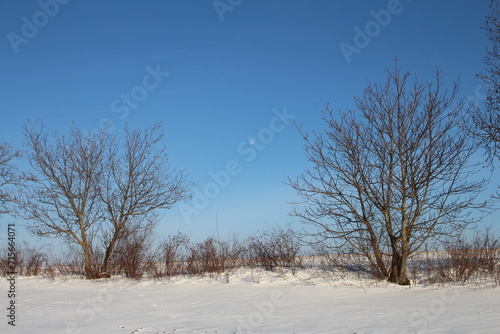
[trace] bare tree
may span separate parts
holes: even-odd
[[[487,88],[486,98],[483,108],[477,108],[472,114],[473,125],[471,133],[482,142],[490,158],[500,158],[500,0],[490,0],[490,11],[484,28],[491,44],[484,59],[485,72],[478,76]]]
[[[54,144],[49,139],[49,134],[42,123],[38,123],[32,126],[24,125],[26,145],[29,149],[27,155],[32,171],[24,175],[25,183],[17,200],[17,215],[29,221],[28,229],[35,235],[61,238],[68,243],[78,245],[83,254],[85,265],[85,272],[88,279],[96,278],[98,271],[92,253],[92,242],[103,219],[102,206],[99,200],[99,186],[102,181],[104,172],[102,161],[105,159],[109,137],[104,131],[86,135],[78,129],[72,129],[68,137],[54,134]]]
[[[189,188],[184,171],[171,168],[165,146],[159,145],[163,136],[161,125],[157,124],[143,131],[126,129],[123,146],[113,145],[110,150],[106,167],[107,171],[105,176],[101,193],[101,197],[106,209],[106,219],[110,224],[104,239],[106,247],[104,258],[101,269],[102,272],[107,272],[109,263],[114,251],[117,241],[128,238],[142,229],[148,229],[158,221],[158,209],[169,209],[177,202],[189,198]]]
[[[84,256],[86,277],[90,279],[106,276],[109,262],[118,241],[123,240],[130,240],[133,235],[152,228],[158,220],[158,209],[168,209],[176,202],[188,197],[184,172],[169,168],[165,148],[157,148],[162,137],[161,128],[157,125],[143,131],[137,130],[126,130],[123,148],[116,136],[112,136],[104,130],[94,133],[87,134],[73,127],[69,137],[53,135],[55,144],[51,144],[48,134],[43,125],[38,128],[25,126],[25,134],[29,150],[28,157],[33,171],[25,175],[26,183],[18,202],[17,214],[30,221],[30,231],[36,235],[61,238],[69,243],[80,247]]]
[[[20,155],[19,151],[15,150],[13,146],[6,142],[0,142],[0,215],[3,214],[9,213],[10,210],[7,208],[7,204],[11,202],[13,198],[12,193],[9,187],[15,184],[18,180],[16,173],[16,168],[11,162]]]
[[[486,180],[474,180],[475,166],[469,163],[475,148],[469,137],[458,128],[469,109],[463,99],[454,105],[458,87],[456,83],[450,92],[443,90],[441,73],[436,69],[433,82],[409,84],[409,73],[401,73],[396,64],[396,70],[388,73],[387,82],[383,85],[369,83],[362,96],[355,99],[356,111],[334,113],[327,107],[322,117],[328,126],[323,133],[306,134],[300,129],[306,142],[305,152],[313,167],[294,180],[289,179],[289,183],[305,201],[300,207],[296,206],[292,214],[313,227],[306,232],[317,242],[328,243],[333,240],[340,240],[340,246],[351,247],[366,257],[379,276],[397,284],[409,284],[406,271],[407,258],[430,238],[458,229],[476,221],[471,212],[485,207],[487,203],[476,201],[477,194],[488,184]],[[386,261],[384,254],[388,254],[390,261]]]

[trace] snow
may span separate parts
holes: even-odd
[[[16,327],[8,325],[7,313],[9,284],[5,278],[0,281],[0,301],[3,315],[0,325],[0,333],[41,333],[45,334],[82,333],[119,333],[123,334],[164,333],[186,334],[191,333],[223,334],[228,333],[346,333],[500,333],[500,288],[490,284],[471,284],[460,286],[415,286],[403,287],[367,279],[347,279],[335,280],[304,270],[294,276],[289,273],[282,274],[244,269],[231,274],[228,284],[225,277],[178,277],[170,281],[156,281],[149,278],[139,282],[120,278],[90,281],[75,278],[51,280],[39,277],[18,277],[16,281]]]

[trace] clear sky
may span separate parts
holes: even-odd
[[[109,121],[117,132],[127,123],[130,128],[143,127],[161,120],[166,132],[165,142],[173,165],[186,170],[196,185],[195,200],[166,212],[158,229],[161,234],[174,233],[179,230],[199,238],[214,234],[217,214],[221,236],[233,232],[244,236],[270,225],[296,222],[288,214],[290,206],[286,203],[297,199],[292,189],[284,183],[288,176],[298,176],[307,166],[302,148],[303,142],[292,122],[302,123],[306,130],[322,129],[321,111],[328,102],[333,109],[347,110],[353,106],[353,96],[361,94],[367,80],[380,82],[385,79],[385,70],[393,68],[396,55],[402,69],[414,71],[424,81],[436,66],[442,69],[449,84],[460,78],[462,96],[481,98],[481,86],[475,75],[481,71],[487,42],[482,26],[488,13],[487,0],[375,0],[237,0],[163,1],[27,0],[0,2],[0,89],[0,137],[21,147],[23,138],[21,127],[28,119],[43,119],[49,128],[64,132],[73,124],[90,131]],[[5,223],[13,220],[3,216],[1,236],[5,235]]]

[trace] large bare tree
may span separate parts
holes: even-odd
[[[486,98],[482,107],[475,110],[472,114],[474,125],[471,129],[471,133],[482,142],[490,158],[495,158],[500,159],[500,0],[490,0],[490,11],[484,28],[490,43],[484,60],[485,70],[479,77],[486,87]]]
[[[59,136],[55,132],[52,139],[42,122],[32,125],[28,124],[24,126],[26,143],[29,150],[26,155],[32,169],[24,175],[25,182],[17,200],[17,215],[29,221],[28,229],[34,234],[40,236],[60,238],[71,245],[76,245],[82,251],[86,276],[90,279],[97,277],[98,271],[94,260],[92,244],[103,218],[102,205],[99,200],[99,188],[105,174],[103,162],[105,159],[110,137],[103,131],[87,134],[80,130],[73,128],[68,136]]]
[[[99,200],[99,186],[104,176],[104,166],[102,162],[105,159],[109,136],[103,131],[86,135],[80,130],[73,128],[68,136],[60,136],[54,133],[53,140],[43,124],[38,122],[34,125],[26,124],[24,128],[25,132],[26,144],[29,150],[26,155],[32,169],[24,175],[25,182],[22,188],[21,194],[17,201],[17,215],[29,221],[28,229],[34,234],[39,236],[60,238],[71,245],[76,245],[82,252],[86,275],[88,279],[97,278],[98,273],[93,254],[92,242],[96,235],[103,220],[102,206]]]
[[[35,126],[25,126],[26,145],[29,149],[27,156],[33,170],[25,175],[25,183],[17,202],[17,214],[30,222],[29,230],[36,235],[61,238],[71,245],[76,245],[81,249],[84,260],[86,277],[90,279],[102,277],[106,273],[111,256],[118,241],[153,225],[157,222],[158,216],[157,209],[169,209],[174,203],[187,197],[188,188],[183,172],[170,168],[165,148],[157,148],[162,137],[161,128],[158,124],[145,130],[126,130],[124,145],[120,146],[120,140],[105,130],[89,133],[73,128],[68,137],[55,134],[51,137],[43,125],[35,124]]]
[[[476,220],[471,214],[472,210],[484,208],[487,203],[475,201],[477,196],[488,182],[480,178],[475,178],[475,166],[469,162],[475,148],[470,138],[458,128],[469,110],[463,99],[455,103],[458,85],[449,91],[442,88],[442,75],[437,69],[433,81],[428,83],[410,82],[410,73],[400,73],[396,63],[396,70],[388,73],[386,84],[375,84],[369,83],[362,96],[355,98],[355,111],[333,113],[328,107],[322,116],[327,126],[324,132],[309,135],[300,130],[306,142],[305,152],[313,167],[295,179],[289,179],[289,183],[305,201],[296,205],[292,214],[311,226],[306,229],[307,235],[317,242],[341,241],[336,245],[347,246],[366,257],[379,276],[391,282],[404,285],[409,283],[406,266],[408,257],[420,248],[430,238],[461,228]],[[390,260],[386,261],[384,254],[388,254]]]
[[[6,142],[0,142],[0,215],[10,212],[6,205],[11,202],[13,198],[12,193],[10,186],[14,185],[18,181],[18,177],[16,174],[16,167],[12,164],[13,160],[19,157],[19,152],[10,144]]]

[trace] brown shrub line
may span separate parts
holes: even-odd
[[[274,272],[277,268],[288,268],[294,276],[299,268],[311,268],[323,273],[332,280],[340,280],[355,277],[359,279],[376,278],[376,272],[366,258],[353,252],[333,253],[323,245],[312,248],[310,256],[303,256],[300,240],[291,229],[275,227],[260,232],[241,241],[236,235],[224,241],[211,236],[200,242],[193,242],[188,235],[179,233],[157,242],[151,230],[133,234],[121,241],[111,262],[109,276],[120,276],[139,280],[145,277],[157,279],[170,279],[180,276],[206,276],[228,283],[232,272],[240,268],[261,269]],[[488,229],[474,233],[470,238],[462,235],[447,239],[433,247],[427,246],[423,251],[413,254],[408,264],[412,282],[418,284],[466,283],[475,280],[489,280],[500,286],[500,241]],[[17,274],[23,276],[36,276],[40,275],[50,278],[84,277],[84,261],[74,249],[60,256],[52,256],[45,246],[35,247],[25,242],[16,249],[16,264]],[[0,249],[0,276],[6,276],[8,271],[7,262],[7,246]],[[102,255],[95,251],[93,255],[98,263]]]

